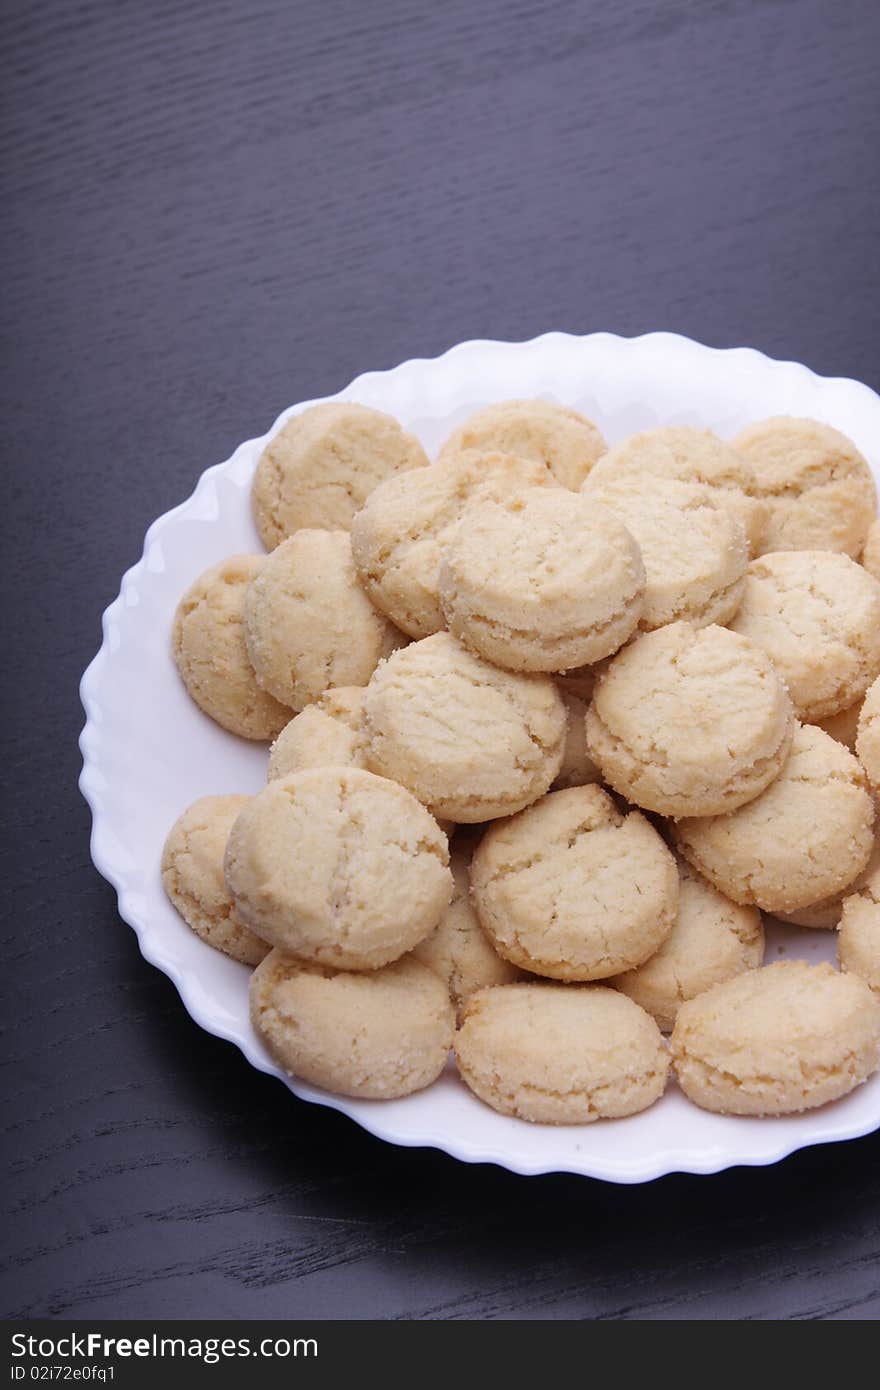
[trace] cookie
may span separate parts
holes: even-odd
[[[535,486],[553,486],[553,479],[544,464],[496,452],[471,451],[450,457],[446,462],[389,480],[374,492],[352,522],[352,544],[354,560],[363,585],[372,602],[402,630],[414,638],[425,637],[445,628],[438,587],[441,557],[468,504],[505,497],[513,490]]]
[[[381,658],[388,655],[405,639],[373,606],[360,586],[352,559],[349,534],[342,531],[302,529],[276,547],[247,591],[244,609],[245,633],[248,653],[261,688],[298,712],[333,686],[364,686]]]
[[[250,986],[250,1010],[253,1027],[276,1061],[292,1076],[337,1094],[366,1099],[391,1099],[406,1096],[431,1084],[444,1069],[454,1033],[454,1013],[444,985],[432,971],[408,955],[371,973],[337,971],[290,957],[275,948],[253,974]]]
[[[479,988],[513,982],[521,978],[521,971],[497,953],[483,929],[470,900],[469,883],[469,854],[455,849],[451,854],[450,863],[455,885],[452,900],[432,932],[414,948],[412,954],[444,981],[459,1018],[467,1001]]]
[[[587,752],[585,726],[586,702],[563,686],[559,688],[565,706],[567,720],[566,735],[561,768],[551,787],[556,790],[601,782],[600,771]]]
[[[675,860],[657,832],[639,812],[620,812],[611,797],[596,785],[553,792],[513,818],[488,829],[474,855],[471,871],[471,892],[478,917],[498,951],[515,964],[534,973],[565,981],[586,981],[606,978],[641,964],[660,947],[673,928],[678,906],[679,885]]]
[[[462,1079],[478,1097],[500,1113],[536,1123],[575,1124],[635,1114],[653,1104],[665,1090],[669,1061],[657,1025],[643,1010],[617,991],[597,985],[571,986],[535,982],[514,984],[481,990],[468,1001],[455,1041],[455,1057]]]
[[[880,847],[879,845],[856,890],[845,898],[842,905],[838,938],[838,952],[841,969],[860,977],[876,994],[880,995]]]
[[[165,842],[161,862],[162,881],[166,894],[178,912],[197,935],[209,945],[240,962],[256,966],[270,948],[239,921],[224,880],[223,867],[225,849],[232,824],[250,799],[242,795],[205,796],[192,804],[176,821]]]
[[[542,487],[518,491],[502,499],[468,507],[443,553],[439,573],[439,590],[442,609],[450,631],[467,647],[499,666],[520,672],[561,672],[597,661],[616,651],[634,632],[642,612],[646,573],[636,542],[613,513],[563,489]]]
[[[766,501],[767,513],[762,549],[767,552],[787,550],[828,550],[846,553],[855,559],[861,555],[877,506],[876,491],[870,467],[850,439],[830,426],[815,420],[780,416],[753,423],[731,440],[734,448],[754,469],[758,496]]]
[[[267,778],[271,780],[310,768],[328,766],[365,767],[365,759],[362,711],[364,687],[342,686],[329,689],[314,703],[307,706],[286,725],[270,749]]]
[[[729,626],[767,652],[786,684],[799,718],[812,722],[838,713],[858,702],[880,670],[880,583],[847,555],[826,551],[792,550],[766,554],[749,565],[741,606]]]
[[[748,462],[733,448],[710,431],[686,426],[660,426],[631,435],[609,449],[592,470],[591,477],[598,483],[625,477],[640,481],[647,493],[654,484],[648,479],[669,478],[710,488],[718,503],[727,509],[743,526],[752,554],[756,553],[762,541],[767,514],[767,504],[758,496],[754,471]]]
[[[738,905],[726,898],[691,868],[685,861],[680,861],[679,908],[672,930],[655,954],[638,967],[614,978],[611,983],[653,1016],[662,1031],[671,1031],[681,1004],[715,985],[762,965],[764,953],[764,936],[760,913],[755,908]]]
[[[789,912],[776,911],[775,915],[781,920],[796,925],[818,930],[832,930],[839,926],[844,901],[849,896],[859,893],[874,872],[880,845],[877,836],[877,823],[875,814],[875,841],[873,850],[865,867],[857,876],[841,890],[808,906]]]
[[[451,434],[441,450],[438,461],[444,461],[466,450],[495,450],[543,463],[564,488],[577,490],[598,458],[605,452],[606,445],[601,433],[591,420],[571,408],[540,399],[503,401],[478,410]]]
[[[264,556],[234,556],[205,571],[187,591],[177,608],[172,631],[173,658],[189,694],[202,711],[228,731],[250,740],[272,740],[290,719],[292,711],[259,686],[246,647],[243,617],[246,592],[265,564]]]
[[[405,789],[360,768],[317,768],[271,781],[240,813],[230,833],[225,860],[226,881],[240,919],[265,940],[296,956],[338,969],[377,969],[410,950],[432,930],[450,901],[453,887],[446,838],[425,809]]]
[[[381,664],[369,682],[363,702],[369,767],[406,787],[438,817],[473,824],[512,814],[543,795],[560,771],[566,735],[566,710],[551,678],[504,672],[467,651],[449,633],[441,632],[399,650]]]
[[[862,770],[854,755],[814,725],[797,725],[789,756],[779,776],[761,795],[728,815],[680,820],[672,830],[678,847],[693,866],[736,903],[755,905],[770,913],[791,913],[817,903],[847,887],[865,867],[873,844],[874,805]]]
[[[428,459],[417,439],[406,431],[388,414],[351,402],[331,402],[315,406],[289,419],[266,447],[258,463],[252,489],[252,506],[257,529],[267,549],[271,550],[300,528],[349,530],[354,515],[374,489],[388,477],[428,465]]]
[[[870,524],[860,561],[866,570],[880,581],[880,519],[876,518]]]
[[[647,631],[682,619],[699,626],[715,622],[725,624],[739,607],[749,553],[744,529],[709,489],[672,479],[651,476],[647,481],[638,476],[595,480],[591,475],[581,493],[589,502],[612,510],[634,538],[643,558],[646,576],[644,603],[639,626]]]
[[[874,791],[880,791],[880,676],[870,685],[861,708],[857,728],[855,751]]]
[[[811,965],[801,961],[785,961],[746,973],[713,988],[681,1006],[671,1038],[671,1053],[679,1083],[690,1100],[706,1110],[735,1115],[780,1115],[803,1111],[844,1096],[880,1066],[880,1006],[868,987],[855,976],[837,973],[829,964]]]
[[[767,654],[741,636],[716,625],[698,629],[682,622],[639,637],[611,659],[598,679],[586,722],[587,748],[609,785],[637,805],[670,817],[713,815],[736,809],[760,794],[776,777],[787,757],[794,724],[791,702]]]

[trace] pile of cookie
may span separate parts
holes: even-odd
[[[173,626],[173,654],[188,691],[204,712],[236,736],[270,742],[266,788],[254,796],[206,797],[185,811],[168,836],[161,869],[170,900],[205,942],[250,966],[252,1023],[271,1053],[290,1074],[350,1097],[398,1098],[432,1083],[453,1051],[462,1080],[492,1108],[533,1122],[572,1123],[633,1114],[659,1099],[671,1070],[694,1103],[721,1113],[764,1115],[802,1110],[844,1095],[880,1066],[880,861],[874,829],[874,791],[880,791],[880,525],[871,470],[849,438],[820,422],[779,416],[750,426],[731,442],[683,425],[649,429],[608,448],[597,427],[577,411],[536,399],[480,409],[448,438],[435,461],[389,415],[351,403],[320,404],[288,420],[262,453],[253,484],[253,513],[268,554],[231,557],[201,576],[180,602]],[[786,960],[765,966],[762,913],[838,934],[840,969]]]

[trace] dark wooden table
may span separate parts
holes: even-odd
[[[14,0],[3,21],[6,89],[3,279],[7,310],[2,422],[6,453],[3,636],[4,681],[5,1133],[7,1160],[3,1310],[12,1315],[429,1318],[860,1318],[880,1310],[880,1137],[804,1152],[775,1167],[624,1189],[560,1175],[528,1180],[433,1153],[388,1148],[333,1113],[302,1104],[188,1019],[169,981],[145,963],[88,856],[88,813],[77,793],[78,676],[99,643],[99,618],[152,519],[188,494],[198,474],[296,400],[337,391],[354,375],[475,336],[523,338],[548,329],[677,330],[717,346],[745,343],[880,387],[877,304],[879,10],[874,0],[446,0],[441,4],[351,0]]]

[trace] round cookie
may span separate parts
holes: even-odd
[[[232,827],[225,855],[225,878],[240,919],[265,940],[297,956],[339,969],[377,969],[409,951],[433,929],[451,898],[453,887],[446,838],[426,810],[405,789],[362,769],[333,767],[306,770],[271,782],[245,806]]]
[[[516,674],[500,670],[467,651],[449,633],[441,632],[396,652],[378,667],[367,688],[364,703],[368,766],[406,787],[437,816],[462,823],[477,823],[512,814],[543,795],[560,771],[566,735],[566,712],[561,698],[551,678]]]
[[[275,737],[291,717],[291,709],[280,703],[259,686],[246,647],[243,617],[247,588],[260,572],[265,561],[263,556],[233,556],[204,572],[181,599],[173,622],[172,649],[174,660],[190,696],[202,711],[230,732],[249,739],[267,741]]]
[[[870,467],[850,439],[828,425],[814,420],[780,416],[753,423],[731,440],[734,448],[754,469],[757,494],[766,501],[767,513],[762,549],[768,552],[787,550],[827,550],[843,552],[856,559],[862,553],[868,530],[877,508],[876,491]]]
[[[767,513],[767,504],[756,495],[756,479],[751,465],[728,444],[710,431],[686,426],[660,426],[633,434],[614,446],[598,461],[591,475],[597,483],[626,477],[643,481],[645,492],[653,486],[649,478],[669,478],[710,488],[718,503],[727,509],[743,526],[752,554],[757,553],[762,541]]]
[[[362,584],[375,606],[411,637],[425,637],[446,627],[437,586],[442,555],[466,508],[476,502],[506,497],[512,490],[537,486],[553,486],[553,478],[543,464],[496,452],[467,451],[429,468],[389,480],[374,492],[352,523],[352,552]]]
[[[295,710],[300,710],[332,686],[365,685],[379,661],[402,643],[401,634],[374,608],[359,584],[352,558],[348,532],[302,529],[280,544],[269,556],[247,592],[244,609],[245,631],[248,653],[260,687]]]
[[[797,725],[789,756],[779,776],[761,795],[730,814],[680,820],[672,829],[677,845],[691,864],[721,891],[738,903],[755,905],[770,913],[790,913],[814,905],[846,888],[864,869],[873,845],[874,804],[858,761],[849,751],[815,726]]]
[[[270,551],[300,528],[349,530],[353,516],[374,489],[388,477],[427,465],[429,461],[417,439],[406,431],[388,414],[351,402],[331,402],[314,406],[289,419],[264,449],[254,476],[252,502],[255,521],[263,542]]]
[[[372,973],[336,971],[290,957],[275,948],[255,971],[250,982],[250,1009],[253,1026],[277,1062],[291,1075],[337,1094],[368,1099],[395,1099],[430,1086],[444,1069],[455,1032],[454,1013],[443,984],[434,973],[408,955]]]
[[[838,952],[841,969],[860,977],[876,994],[880,995],[880,846],[856,890],[843,900],[838,939]]]
[[[328,766],[365,767],[365,749],[362,712],[364,687],[341,686],[329,689],[314,703],[307,706],[286,725],[270,749],[267,780],[271,780],[310,768]]]
[[[716,625],[698,629],[682,622],[639,637],[612,659],[598,679],[586,722],[587,749],[609,784],[635,804],[667,816],[713,815],[736,809],[758,795],[775,778],[787,757],[794,725],[791,702],[767,655],[742,637]]]
[[[880,583],[847,555],[826,551],[787,551],[765,554],[750,564],[740,607],[729,626],[767,652],[785,682],[798,717],[811,722],[839,713],[857,702],[880,671]]]
[[[605,979],[641,964],[660,947],[673,928],[678,907],[679,885],[675,860],[656,830],[639,812],[622,813],[608,794],[595,785],[553,792],[513,818],[487,830],[474,855],[471,870],[471,893],[479,919],[499,952],[515,964],[534,973],[565,981]]]
[[[466,450],[496,450],[543,463],[563,487],[576,491],[606,448],[605,441],[597,427],[587,417],[568,407],[539,399],[503,401],[478,410],[450,435],[441,450],[438,461],[444,461]]]
[[[869,527],[861,558],[862,565],[876,579],[880,580],[880,518],[874,518]]]
[[[761,966],[764,954],[764,936],[760,913],[754,908],[733,903],[697,874],[685,861],[680,861],[679,909],[672,931],[654,955],[637,968],[614,978],[611,983],[649,1013],[663,1031],[671,1031],[681,1004],[714,985]]]
[[[224,854],[231,827],[250,798],[241,795],[205,796],[194,803],[178,818],[165,841],[161,862],[162,881],[166,893],[174,907],[196,934],[209,945],[240,962],[256,966],[270,948],[239,921],[224,880],[223,867]]]
[[[600,771],[587,752],[585,726],[586,702],[561,685],[560,691],[566,709],[567,727],[561,768],[552,785],[553,790],[557,790],[601,782]]]
[[[875,836],[875,847],[867,864],[860,874],[840,891],[819,900],[805,907],[789,912],[777,911],[774,915],[782,921],[816,930],[833,930],[839,925],[844,901],[848,896],[858,893],[867,881],[873,869],[877,851],[877,841]]]
[[[611,511],[594,506],[591,500],[556,487],[522,490],[497,501],[469,506],[443,553],[439,574],[439,591],[443,613],[453,635],[486,660],[514,671],[561,672],[592,663],[615,652],[634,632],[642,612],[646,573],[635,540]]]
[[[481,990],[468,1001],[455,1041],[455,1057],[462,1079],[478,1097],[500,1113],[536,1123],[575,1124],[635,1114],[653,1104],[665,1090],[669,1061],[658,1027],[646,1013],[619,992],[597,985],[569,986],[536,982],[515,984]]]
[[[455,886],[452,899],[434,930],[414,948],[412,954],[443,980],[459,1018],[467,1000],[480,988],[513,982],[521,978],[521,972],[496,952],[483,929],[470,900],[469,885],[469,856],[461,851],[452,851],[450,863]]]
[[[638,476],[596,480],[589,478],[581,494],[589,501],[612,510],[634,538],[644,561],[646,577],[644,603],[639,626],[647,631],[683,619],[699,626],[715,622],[725,624],[736,611],[740,601],[748,559],[748,545],[743,527],[707,488],[673,479],[652,476],[647,482]]]
[[[875,791],[880,791],[880,676],[873,681],[867,692],[859,716],[855,746],[857,756],[867,775],[868,779]]]
[[[841,1097],[863,1082],[880,1065],[880,1006],[861,979],[834,971],[829,964],[811,965],[801,961],[784,961],[744,974],[711,989],[681,1006],[671,1038],[672,1059],[679,1082],[688,1098],[704,1109],[734,1115],[779,1115],[799,1112]]]

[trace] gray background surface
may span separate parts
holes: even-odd
[[[153,518],[186,496],[201,470],[268,425],[285,404],[338,390],[353,376],[475,336],[523,338],[545,330],[676,330],[718,346],[746,344],[880,387],[876,286],[880,185],[877,157],[879,9],[873,0],[625,0],[613,5],[552,0],[449,0],[442,4],[314,0],[115,0],[51,3],[14,0],[2,18],[6,114],[3,134],[4,434],[4,919],[5,1226],[2,1305],[5,1313],[55,1316],[653,1317],[862,1317],[880,1309],[880,1136],[800,1154],[775,1168],[624,1189],[562,1176],[527,1180],[432,1153],[390,1149],[332,1113],[304,1105],[189,1021],[170,983],[144,962],[88,857],[88,814],[77,793],[78,676],[99,643],[99,618]]]

